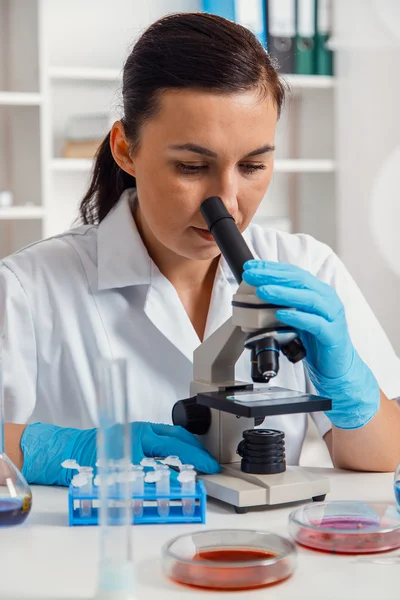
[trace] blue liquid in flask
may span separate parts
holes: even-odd
[[[0,527],[8,527],[18,525],[24,522],[30,511],[30,498],[23,500],[16,498],[0,498]]]
[[[4,406],[3,383],[3,356],[4,334],[0,334],[0,527],[8,527],[18,525],[24,522],[31,510],[32,496],[29,485],[20,472],[4,452]]]
[[[394,488],[396,500],[397,500],[398,508],[400,511],[400,480],[396,480],[398,481],[395,481]]]

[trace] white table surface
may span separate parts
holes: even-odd
[[[348,556],[337,556],[315,552],[299,547],[297,569],[292,577],[280,585],[248,592],[223,593],[195,590],[174,584],[163,576],[161,564],[161,547],[170,537],[201,528],[251,528],[264,529],[287,536],[288,513],[299,504],[236,515],[231,507],[214,501],[208,501],[207,525],[141,525],[133,528],[137,587],[136,600],[185,600],[196,599],[219,600],[224,597],[271,600],[400,600],[400,550],[391,554],[399,555],[399,560],[383,564],[374,564],[364,558]],[[67,489],[33,486],[33,512],[24,524],[15,528],[0,530],[0,600],[71,600],[92,598],[95,590],[98,550],[98,527],[67,527]],[[324,469],[312,469],[328,474],[331,478],[331,491],[329,498],[333,500],[348,499],[394,502],[392,474],[366,474]]]

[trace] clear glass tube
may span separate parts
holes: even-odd
[[[134,572],[132,550],[132,513],[130,473],[131,469],[131,451],[130,428],[128,421],[126,360],[100,360],[97,375],[97,391],[99,415],[99,425],[97,446],[98,450],[100,493],[100,535],[101,541],[98,583],[96,600],[134,600]]]
[[[25,521],[30,512],[32,503],[32,496],[31,489],[21,473],[8,457],[5,453],[4,444],[4,397],[3,374],[3,353],[4,335],[0,333],[0,527],[14,526],[20,524]]]

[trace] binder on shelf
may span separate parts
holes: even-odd
[[[316,73],[315,39],[316,27],[316,0],[296,0],[296,36],[295,59],[295,74],[312,75]]]
[[[268,51],[271,57],[277,60],[280,73],[295,73],[295,68],[294,54],[295,52],[295,37],[296,33],[295,24],[295,15],[296,13],[295,0],[267,0],[267,25],[268,29],[267,33],[268,47]]]
[[[203,0],[203,12],[205,12],[218,15],[232,21],[235,21],[235,0]]]
[[[316,64],[316,74],[321,75],[333,75],[333,52],[328,48],[328,43],[332,33],[332,0],[316,0],[316,33],[315,42]]]
[[[256,36],[266,49],[267,43],[266,18],[265,4],[265,0],[203,0],[203,11],[221,16],[238,23],[250,29]]]
[[[264,0],[235,0],[235,21],[251,30],[256,36],[265,49],[267,46],[266,14],[266,13]]]

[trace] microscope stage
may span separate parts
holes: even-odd
[[[221,411],[244,417],[253,418],[284,414],[303,413],[308,413],[318,411],[329,411],[333,407],[330,399],[319,396],[298,392],[283,388],[265,386],[251,390],[224,390],[209,392],[199,392],[197,395],[197,403]]]

